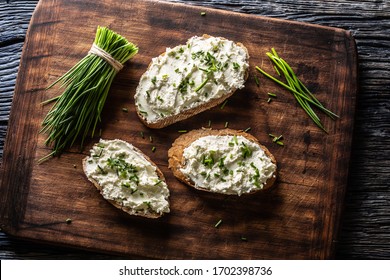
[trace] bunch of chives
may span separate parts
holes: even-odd
[[[327,132],[318,116],[311,107],[313,106],[317,108],[333,119],[340,117],[324,107],[324,106],[307,88],[298,78],[295,73],[286,61],[279,57],[279,56],[273,47],[271,52],[266,52],[267,55],[273,63],[275,69],[279,75],[283,74],[287,84],[281,81],[267,73],[258,66],[255,67],[259,72],[290,91],[294,96],[297,101],[304,110],[310,117],[318,127]]]
[[[70,148],[79,139],[81,150],[85,139],[89,135],[93,138],[97,125],[101,120],[101,114],[111,85],[114,78],[124,63],[135,55],[138,51],[138,47],[120,35],[105,27],[98,27],[94,41],[94,45],[110,55],[115,63],[119,64],[120,68],[116,68],[105,59],[94,53],[89,53],[60,78],[47,88],[49,89],[57,84],[66,88],[61,95],[46,101],[45,104],[55,101],[54,105],[43,120],[41,132],[49,134],[44,144],[52,147],[52,152],[40,160],[41,162],[51,157],[60,155],[64,150]]]

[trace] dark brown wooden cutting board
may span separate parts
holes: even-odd
[[[317,259],[331,258],[337,234],[347,180],[357,87],[357,54],[354,40],[349,32],[339,29],[308,24],[157,1],[110,1],[41,0],[31,20],[21,60],[4,151],[0,199],[1,229],[17,237],[57,245],[118,254],[128,257],[168,259]],[[81,169],[81,161],[97,138],[90,141],[82,154],[77,149],[39,165],[37,160],[51,151],[44,145],[45,135],[39,134],[40,124],[50,106],[42,106],[41,102],[60,93],[56,88],[45,92],[46,87],[64,73],[87,53],[92,43],[98,25],[107,26],[138,45],[140,51],[117,76],[112,86],[103,116],[102,137],[108,139],[119,138],[130,142],[145,152],[163,171],[171,191],[171,213],[157,221],[129,216],[107,203],[86,179]],[[231,97],[224,108],[217,107],[192,118],[160,130],[147,129],[136,117],[133,97],[139,79],[152,58],[164,52],[165,48],[183,44],[192,36],[205,33],[241,42],[248,48],[250,55],[250,76],[244,88]],[[210,120],[213,129],[223,128],[227,121],[232,129],[245,129],[251,126],[251,132],[277,157],[279,172],[275,188],[267,192],[245,197],[224,197],[201,192],[189,188],[176,180],[167,167],[167,151],[181,129],[195,129],[208,126]],[[272,73],[272,67],[265,54],[273,47],[291,64],[299,76],[327,107],[341,116],[339,120],[330,120],[319,113],[329,133],[325,133],[316,127],[297,104],[291,95],[255,71],[256,64]],[[268,133],[284,134],[284,147],[274,144]],[[278,97],[268,104],[268,91],[277,93]],[[258,75],[262,86],[257,87],[252,75]],[[220,218],[224,222],[217,228],[213,227]],[[73,223],[65,223],[69,217]]]

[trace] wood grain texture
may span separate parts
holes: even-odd
[[[349,187],[347,191],[346,204],[340,239],[337,244],[336,257],[341,258],[390,258],[389,213],[389,189],[388,184],[389,164],[388,159],[390,155],[388,142],[390,121],[389,112],[389,69],[390,64],[389,41],[389,1],[244,1],[175,1],[243,12],[314,23],[331,26],[340,27],[351,31],[356,39],[359,55],[359,93],[357,101],[357,113],[350,169]],[[53,250],[49,247],[36,246],[24,241],[12,240],[4,234],[0,234],[0,239],[2,250],[2,258],[93,258],[97,255],[63,250]],[[33,8],[37,1],[11,1],[6,4],[3,0],[0,4],[0,21],[10,23],[11,28],[21,30],[19,40],[23,39],[27,24]],[[20,40],[15,45],[13,40],[1,41],[0,53],[4,46],[10,46],[10,58],[18,61],[21,50]],[[1,71],[1,83],[3,88],[3,75],[17,76],[15,70],[10,68]],[[15,80],[12,78],[5,83],[10,89],[12,97],[12,90]],[[2,133],[0,141],[3,140],[7,123],[5,119],[2,123]],[[1,110],[2,114],[9,109],[1,103]],[[15,13],[21,20],[15,21]],[[13,16],[9,15],[9,10],[13,10]]]

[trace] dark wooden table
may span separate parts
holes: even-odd
[[[349,181],[345,201],[340,232],[335,255],[336,259],[390,259],[390,103],[390,0],[366,0],[362,1],[350,0],[266,0],[262,1],[242,0],[232,0],[186,1],[172,1],[215,8],[312,23],[351,30],[357,44],[359,68],[359,85],[350,169]],[[31,16],[38,0],[10,1],[0,0],[0,161],[2,154],[19,62],[25,36]],[[0,259],[110,259],[114,257],[105,255],[41,245],[24,240],[15,240],[0,231]]]

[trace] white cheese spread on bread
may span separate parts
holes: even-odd
[[[161,172],[157,168],[150,160],[146,159],[144,154],[129,143],[121,140],[105,140],[101,139],[99,143],[95,144],[90,151],[91,155],[84,160],[84,170],[86,175],[100,190],[103,197],[119,208],[131,214],[145,216],[157,214],[159,215],[170,212],[168,197],[169,197],[169,190]]]
[[[247,50],[242,44],[218,37],[202,36],[203,37],[194,36],[188,40],[187,45],[180,45],[173,48],[167,48],[165,53],[153,59],[146,72],[142,75],[134,97],[138,113],[146,124],[158,123],[167,118],[180,115],[187,110],[204,107],[213,100],[221,100],[225,96],[230,96],[235,90],[243,88],[247,76],[249,64],[249,56]]]
[[[194,183],[195,187],[200,188],[217,193],[239,195],[252,192],[263,189],[267,181],[273,176],[275,176],[276,166],[259,145],[240,135],[212,135],[202,137],[196,140],[183,150],[183,165],[180,171]]]

